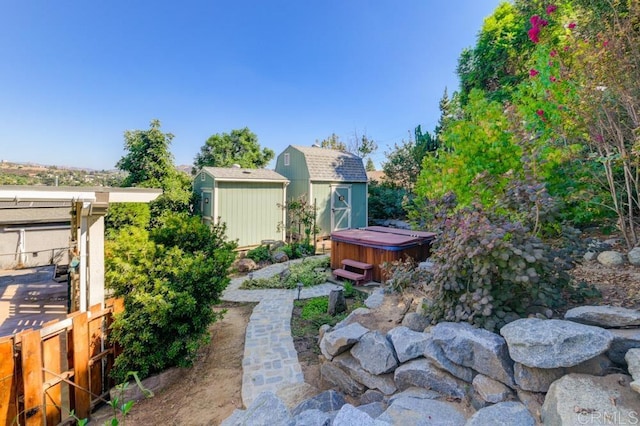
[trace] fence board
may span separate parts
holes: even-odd
[[[95,305],[90,308],[91,318],[88,323],[89,349],[89,359],[91,359],[102,352],[103,337],[102,334],[102,327],[103,319],[101,305]],[[89,362],[90,380],[90,388],[93,395],[101,395],[103,390],[102,387],[102,361],[100,359],[93,363]]]
[[[75,405],[74,409],[77,417],[81,419],[88,418],[90,414],[91,398],[89,391],[90,382],[88,365],[89,355],[88,338],[87,334],[88,330],[87,317],[87,313],[83,313],[73,318],[73,334],[74,356],[74,380],[76,384],[74,387]]]
[[[62,350],[62,334],[56,334],[42,341],[43,357],[44,371],[44,378],[45,382],[54,380],[63,374],[63,368],[62,357],[67,355]],[[62,418],[61,405],[62,407],[62,384],[57,384],[47,389],[43,389],[45,394],[45,405],[47,425],[55,425],[61,422]],[[54,374],[48,373],[47,371],[53,372]]]
[[[42,393],[43,384],[42,365],[42,353],[40,332],[37,330],[22,335],[22,361],[24,388],[24,409],[26,417],[26,426],[30,425],[39,426],[43,424],[44,420],[42,407],[44,400]]]
[[[0,425],[12,424],[17,415],[17,379],[14,374],[15,374],[14,338],[8,338],[0,340]]]

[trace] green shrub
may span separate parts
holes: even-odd
[[[271,259],[271,255],[268,246],[261,245],[247,252],[246,257],[256,262],[257,263],[269,260]]]
[[[487,214],[481,207],[473,206],[450,213],[440,226],[441,233],[435,241],[431,259],[434,264],[432,281],[429,286],[434,298],[427,307],[433,321],[465,321],[492,331],[500,328],[511,317],[524,315],[527,308],[533,306],[557,307],[563,303],[562,292],[570,287],[565,263],[557,261],[554,250],[534,236],[520,222],[511,222],[502,216]]]
[[[123,381],[129,371],[137,371],[142,378],[172,366],[186,366],[191,363],[199,347],[209,339],[208,328],[220,315],[211,309],[228,283],[227,271],[235,256],[233,250],[236,244],[225,241],[225,226],[210,227],[201,223],[200,219],[184,214],[171,214],[166,216],[162,226],[151,233],[141,228],[127,227],[115,233],[113,240],[105,242],[105,280],[116,296],[124,297],[125,311],[117,316],[113,325],[112,338],[124,349],[115,362],[113,376],[118,381]]]
[[[345,297],[348,298],[355,296],[356,292],[356,291],[352,282],[348,280],[344,282],[343,287],[343,292]]]

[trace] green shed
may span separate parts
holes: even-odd
[[[194,192],[200,196],[200,210],[204,223],[212,223],[225,222],[227,227],[227,235],[229,239],[238,241],[238,247],[249,247],[258,245],[264,240],[284,240],[285,236],[283,226],[278,226],[286,220],[286,215],[282,208],[278,206],[284,204],[289,181],[283,176],[272,170],[262,169],[246,169],[235,167],[229,168],[203,167],[194,179]]]
[[[317,224],[320,229],[319,237],[330,236],[331,232],[338,230],[364,227],[368,226],[367,175],[361,158],[353,154],[315,146],[309,147],[289,145],[278,157],[276,164],[276,171],[291,181],[287,193],[287,200],[296,199],[305,194],[310,203],[316,203],[317,209]]]

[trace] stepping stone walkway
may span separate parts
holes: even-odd
[[[275,392],[284,385],[303,383],[304,379],[291,334],[290,322],[293,308],[293,302],[298,296],[298,289],[274,289],[244,290],[238,289],[243,281],[247,280],[248,276],[233,278],[221,297],[222,301],[241,302],[260,302],[254,309],[246,330],[243,364],[242,399],[247,408],[262,391]],[[329,283],[302,289],[299,297],[303,299],[329,295],[331,290],[342,287]],[[301,258],[286,263],[274,264],[253,272],[254,279],[271,277],[289,267],[289,263],[299,263]]]

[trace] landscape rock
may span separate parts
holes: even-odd
[[[528,410],[537,423],[541,423],[541,413],[542,405],[544,401],[545,397],[545,393],[540,393],[525,391],[526,390],[516,389],[517,396],[521,403],[525,405]]]
[[[294,417],[307,410],[317,409],[323,412],[338,411],[346,402],[343,395],[333,390],[327,390],[303,401],[294,408],[291,412]]]
[[[374,402],[381,402],[385,401],[385,395],[381,392],[377,390],[373,389],[369,389],[360,397],[359,401],[361,405],[365,405]],[[395,383],[394,386],[395,388]]]
[[[355,397],[359,396],[364,392],[365,388],[362,384],[356,381],[349,375],[341,369],[330,362],[326,362],[321,365],[320,369],[321,379],[337,387],[341,392]]]
[[[640,247],[636,247],[629,251],[629,252],[627,256],[630,264],[634,265],[635,266],[640,266]]]
[[[597,376],[604,376],[613,373],[614,366],[610,359],[604,354],[602,354],[574,366],[566,368],[565,374],[576,373],[587,374]]]
[[[294,417],[293,421],[295,426],[330,426],[332,422],[332,416],[327,413],[321,411],[316,409],[312,409],[303,412],[298,415]]]
[[[237,260],[235,264],[235,269],[239,272],[244,273],[252,271],[256,269],[257,269],[257,264],[252,259],[248,258],[244,258]]]
[[[320,343],[320,349],[323,355],[329,360],[331,360],[335,356],[351,348],[354,344],[358,342],[362,336],[369,332],[369,330],[357,323],[355,323],[339,328],[334,327],[333,331],[325,333]]]
[[[436,325],[431,331],[434,343],[442,348],[446,357],[455,363],[472,369],[478,372],[501,382],[511,387],[515,385],[513,378],[513,362],[510,357],[505,339],[494,333],[483,329],[478,329],[467,323],[460,323],[444,322]]]
[[[628,366],[628,370],[634,380],[640,380],[640,349],[634,349],[629,350],[626,354],[625,359]]]
[[[286,426],[293,425],[293,419],[285,405],[273,392],[264,391],[258,396],[245,411],[239,414],[237,409],[232,415],[222,423],[225,426],[238,426],[242,425],[265,426],[281,425]]]
[[[443,349],[434,342],[432,336],[428,340],[424,353],[424,357],[428,359],[438,368],[448,372],[454,376],[466,382],[471,383],[475,375],[477,374],[473,369],[456,364],[446,357]]]
[[[509,387],[498,381],[481,374],[479,374],[474,377],[472,384],[474,389],[484,401],[495,404],[500,402],[505,401],[511,397],[513,393]]]
[[[337,290],[331,290],[329,296],[328,309],[327,313],[332,316],[346,311],[347,307],[346,300],[342,288]]]
[[[420,332],[424,331],[424,330],[430,323],[429,319],[425,316],[421,315],[416,312],[410,312],[405,315],[402,321],[401,325],[406,327],[413,331]]]
[[[518,402],[512,401],[507,402],[501,402],[491,406],[482,409],[478,411],[467,421],[466,426],[509,426],[513,425],[524,426],[535,426],[536,422],[524,405]]]
[[[607,357],[613,362],[620,365],[626,365],[625,356],[628,350],[634,348],[640,348],[640,329],[635,328],[633,329],[614,329],[608,330],[614,335],[614,339],[609,349],[606,353]]]
[[[602,306],[582,306],[570,309],[565,314],[564,319],[584,324],[598,326],[604,328],[617,328],[635,326],[640,326],[640,311],[621,307],[616,307],[606,305]]]
[[[506,340],[511,358],[529,367],[546,368],[571,367],[603,353],[608,349],[613,339],[613,335],[605,329],[562,320],[544,320],[533,318],[528,318],[515,321],[504,326],[500,331]]]
[[[369,415],[373,419],[375,419],[381,415],[386,409],[387,405],[382,402],[375,402],[367,404],[358,406],[357,409]]]
[[[233,426],[240,425],[241,423],[241,418],[243,418],[246,412],[246,410],[239,409],[235,409],[230,416],[223,421],[222,420],[221,426]],[[92,422],[96,420],[92,418]]]
[[[597,255],[597,260],[603,265],[609,267],[613,267],[620,266],[624,264],[624,258],[622,254],[618,252],[609,250],[610,251],[604,251]]]
[[[439,369],[430,361],[423,358],[413,360],[401,365],[395,370],[394,379],[397,386],[400,390],[404,390],[410,387],[415,386],[433,390],[444,395],[460,398],[464,398],[468,387],[467,383],[453,376],[447,372]]]
[[[368,297],[364,303],[367,308],[373,309],[377,308],[383,304],[384,298],[384,291],[381,287],[373,291]]]
[[[459,411],[451,404],[441,401],[408,397],[395,399],[383,414],[376,419],[394,425],[431,426],[458,426],[465,425],[466,420],[463,414]]]
[[[595,260],[597,257],[597,253],[593,251],[588,251],[583,255],[583,259],[586,261],[590,261],[588,262]]]
[[[289,259],[288,255],[283,251],[275,251],[277,252],[273,253],[272,258],[273,262],[278,263],[283,263],[288,261]]]
[[[547,392],[552,383],[562,377],[565,373],[565,368],[541,368],[529,367],[517,362],[514,365],[514,376],[516,384],[523,390],[534,392]]]
[[[333,359],[333,364],[341,368],[355,380],[370,389],[377,389],[386,395],[390,395],[397,391],[397,389],[392,374],[376,375],[370,373],[362,368],[361,365],[350,353],[346,352]]]
[[[318,344],[319,346],[322,339],[324,336],[324,334],[332,330],[332,327],[328,324],[322,324],[319,328]]]
[[[333,328],[335,330],[346,327],[346,326],[357,323],[360,324],[361,320],[363,323],[365,318],[371,314],[371,310],[367,308],[357,308],[350,313],[347,317],[335,325]]]
[[[579,374],[570,374],[564,376],[552,384],[542,407],[542,420],[545,425],[613,424],[632,424],[638,421],[638,413],[640,413],[640,397],[629,388],[631,379],[628,375],[616,374],[601,377]]]
[[[391,404],[395,399],[402,398],[432,399],[436,399],[444,396],[438,393],[438,392],[420,387],[413,386],[395,394],[390,397],[388,403]]]
[[[391,372],[398,366],[398,363],[393,346],[382,333],[377,331],[371,331],[362,336],[359,341],[351,349],[351,355],[359,362],[363,369],[373,374],[383,374]]]
[[[428,334],[421,332],[416,332],[404,326],[400,326],[391,330],[387,333],[387,337],[394,347],[399,362],[404,362],[423,356],[430,336]]]
[[[368,414],[364,412],[359,410],[350,404],[345,404],[339,411],[333,421],[333,426],[352,426],[356,425],[367,426],[374,426],[375,424],[374,419]]]
[[[286,386],[280,387],[276,392],[276,396],[282,400],[285,405],[292,413],[295,417],[296,413],[292,410],[304,401],[317,395],[318,395],[319,391],[316,387],[304,382],[300,383],[290,384]]]

